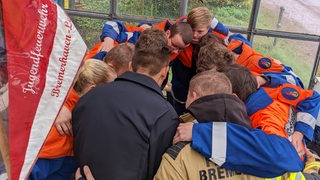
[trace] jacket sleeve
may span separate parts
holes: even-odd
[[[252,46],[251,42],[247,40],[244,36],[238,33],[236,33],[232,34],[232,35],[228,37],[228,41],[227,43],[228,45],[230,41],[231,43],[231,40],[237,40],[242,42],[246,44],[250,47],[252,47]]]
[[[294,129],[296,131],[298,131],[305,135],[303,136],[311,142],[314,131],[315,124],[316,124],[319,111],[320,107],[320,96],[316,91],[310,90],[306,90],[297,86],[287,83],[280,86],[279,92],[278,99],[284,103],[291,105],[295,108],[297,114],[296,115],[296,121]]]
[[[286,172],[292,172],[301,171],[303,167],[303,163],[300,159],[295,149],[287,139],[271,134],[269,135],[258,129],[249,130],[242,126],[235,124],[223,122],[211,122],[209,123],[203,123],[195,124],[193,128],[192,137],[193,139],[191,145],[194,149],[217,164],[227,169],[234,170],[261,177],[275,177],[283,174]]]
[[[304,86],[299,77],[298,78],[295,74],[291,74],[294,72],[289,73],[286,69],[284,72],[279,72],[263,73],[263,76],[265,76],[269,78],[270,79],[270,83],[265,86],[272,87],[278,87],[282,85],[282,84],[289,83],[298,86],[302,88],[304,88]]]
[[[295,131],[299,131],[300,132],[310,141],[312,141],[312,138],[314,133],[314,129],[317,122],[317,119],[320,108],[320,95],[316,91],[310,90],[301,90],[306,93],[305,94],[309,92],[309,91],[313,91],[312,95],[310,96],[306,95],[306,98],[298,103],[296,107],[297,113],[297,121],[295,125]]]
[[[220,22],[217,18],[213,17],[212,21],[211,22],[211,26],[212,30],[216,32],[225,36],[228,36],[229,32],[229,30],[224,24]]]

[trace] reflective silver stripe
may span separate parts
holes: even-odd
[[[297,117],[296,112],[290,104],[290,106],[288,119],[288,123],[285,126],[285,130],[287,134],[288,139],[291,141],[292,139],[292,135],[294,131],[294,124],[296,123],[296,119]]]
[[[303,122],[307,124],[313,128],[314,128],[316,123],[316,119],[310,114],[305,112],[298,112],[297,115],[297,122]]]
[[[214,29],[215,29],[219,22],[216,18],[213,18],[211,24],[211,28]]]
[[[291,84],[296,85],[297,85],[295,79],[293,77],[289,75],[285,75],[286,80]],[[291,71],[290,72],[291,74]]]
[[[302,175],[301,172],[297,172],[296,175],[295,180],[301,180],[302,179]]]
[[[227,124],[224,122],[213,122],[212,133],[212,156],[210,159],[218,165],[220,166],[225,163],[226,159],[227,140]]]
[[[113,27],[113,28],[117,33],[118,35],[119,33],[119,28],[117,23],[113,21],[109,21],[105,23],[107,24]]]
[[[127,40],[129,40],[133,35],[133,33],[131,32],[126,32],[127,36]]]

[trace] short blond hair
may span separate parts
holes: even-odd
[[[205,27],[210,27],[211,25],[212,19],[212,15],[209,9],[205,7],[198,7],[193,9],[189,12],[189,13],[187,17],[187,23],[189,23],[192,29],[207,26]]]
[[[74,87],[75,91],[79,94],[82,94],[84,89],[90,85],[100,85],[106,83],[111,82],[116,78],[116,74],[113,69],[104,62],[100,60],[92,59],[87,59],[81,67],[75,84]]]
[[[114,69],[117,73],[122,69],[128,70],[129,68],[129,64],[132,60],[132,59],[134,52],[134,45],[131,43],[122,43],[117,46],[111,49],[108,53],[103,59],[104,62],[112,64]]]
[[[216,94],[222,94],[220,93],[227,94],[232,94],[232,85],[230,81],[226,75],[213,69],[212,70],[204,71],[195,75],[190,81],[189,86],[189,92],[196,92],[200,98],[201,97]]]

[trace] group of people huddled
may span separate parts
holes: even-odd
[[[239,34],[230,32],[228,28],[216,19],[206,7],[198,7],[191,10],[188,15],[180,18],[173,23],[166,19],[158,24],[142,23],[137,26],[128,25],[116,20],[107,21],[102,28],[101,41],[88,54],[80,70],[73,88],[70,92],[40,152],[28,179],[96,179],[109,180],[140,179],[180,180],[234,179],[319,179],[320,159],[317,155],[320,139],[317,119],[320,107],[320,96],[316,91],[304,89],[303,82],[293,73],[291,68],[283,64],[278,60],[261,54],[253,49],[251,43]],[[163,94],[163,88],[169,84],[166,89],[171,96],[170,102]],[[167,76],[171,67],[172,79],[169,83]]]

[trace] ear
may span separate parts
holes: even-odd
[[[165,32],[165,33],[168,39],[170,37],[171,33],[171,32],[172,31],[168,30],[166,31]]]
[[[89,87],[89,90],[91,90],[97,86],[94,84],[90,84],[92,85],[89,85],[88,89]]]
[[[129,71],[133,71],[132,65],[132,61],[130,61],[129,64]]]
[[[107,65],[114,69],[114,65],[112,63],[108,62],[107,61]]]
[[[166,66],[162,68],[161,73],[161,78],[162,76],[164,80],[165,79],[167,75],[170,68],[169,66]]]
[[[191,94],[192,98],[197,99],[199,98],[199,95],[194,91],[193,90]]]
[[[235,96],[238,98],[239,98],[237,94],[233,93],[231,94]]]

